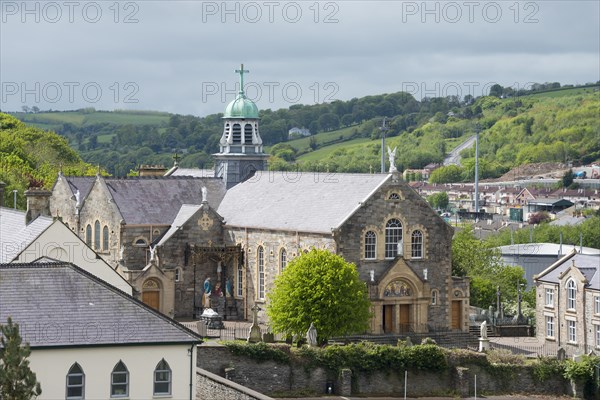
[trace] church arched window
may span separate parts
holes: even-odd
[[[99,221],[97,220],[94,225],[94,250],[100,250],[101,248],[100,243],[101,245],[101,226]]]
[[[420,230],[416,230],[412,232],[411,239],[411,258],[422,258],[423,256],[423,234]]]
[[[157,365],[154,371],[154,387],[153,391],[154,395],[171,395],[171,370],[169,365],[163,358]]]
[[[375,232],[371,231],[366,231],[364,240],[365,246],[364,251],[365,249],[364,258],[367,259],[375,259],[376,257],[376,247],[377,237]]]
[[[86,235],[85,237],[86,243],[90,248],[92,245],[92,228],[90,224],[87,224],[86,229]]]
[[[567,283],[566,287],[567,289],[567,309],[575,309],[576,305],[576,285],[574,280],[570,279]]]
[[[71,367],[68,372],[66,379],[66,399],[84,399],[85,395],[85,375],[81,367],[78,363],[74,363]]]
[[[264,254],[264,248],[261,246],[259,246],[257,252],[257,266],[258,290],[257,294],[259,299],[265,299],[265,277]]]
[[[111,376],[111,398],[128,397],[129,381],[129,373],[127,368],[123,362],[119,361],[112,371]]]
[[[108,226],[105,225],[103,228],[103,249],[104,251],[108,251],[109,249],[109,231]]]
[[[394,218],[389,220],[386,224],[385,235],[385,258],[395,258],[398,254],[402,239],[402,224],[399,220]]]
[[[282,273],[287,265],[287,252],[285,248],[282,248],[280,252],[280,269]]]

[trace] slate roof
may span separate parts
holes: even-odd
[[[195,205],[183,204],[180,209],[172,224],[167,231],[160,239],[156,245],[157,246],[161,246],[171,238],[177,231],[183,225],[203,206],[199,205]]]
[[[338,227],[365,201],[371,196],[373,192],[389,179],[391,175],[371,174],[344,174],[338,173],[330,174],[310,172],[298,173],[276,172],[268,172],[256,176],[229,189],[217,211],[225,220],[225,225],[255,228],[286,230],[308,232],[331,233],[332,229]]]
[[[82,204],[86,198],[91,190],[96,179],[97,178],[93,176],[79,177],[75,177],[71,176],[62,178],[66,178],[70,188],[74,195],[79,189]]]
[[[0,305],[0,321],[6,321],[8,315],[20,325],[20,331],[24,341],[29,342],[32,347],[130,345],[137,344],[167,344],[199,342],[200,338],[179,323],[159,313],[142,303],[72,264],[56,263],[0,264],[0,291],[2,298]]]
[[[0,207],[0,263],[9,262],[13,260],[19,253],[27,247],[42,233],[52,224],[53,219],[45,216],[40,216],[33,221],[28,225],[26,225],[25,218],[26,212]]]
[[[186,168],[182,168],[178,166],[175,166],[165,173],[165,176],[179,176],[202,177],[214,177],[215,171],[211,169]]]
[[[574,252],[565,256],[549,267],[538,276],[537,281],[559,284],[559,275],[574,265],[578,268],[588,281],[588,289],[600,290],[600,257],[592,255],[586,255],[575,253]]]
[[[204,185],[207,189],[208,204],[216,210],[225,195],[226,190],[225,185],[221,179],[215,178],[173,177],[139,177],[124,179],[104,179],[109,191],[123,218],[127,224],[146,224],[171,225],[183,204],[200,204],[202,200],[201,190]]]
[[[514,254],[525,255],[556,256],[560,254],[565,255],[570,253],[575,250],[579,253],[581,249],[581,254],[586,255],[596,256],[600,264],[600,250],[589,247],[582,247],[573,245],[565,244],[562,245],[553,243],[527,243],[523,244],[519,244],[500,246],[498,248],[503,255],[510,255]]]

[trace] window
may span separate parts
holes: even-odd
[[[594,299],[594,306],[595,314],[600,314],[600,296],[595,296]]]
[[[365,233],[365,256],[364,254],[365,259],[375,259],[376,257],[376,236],[375,232],[371,231],[369,231]]]
[[[600,348],[600,325],[595,325],[595,337],[596,347]]]
[[[238,265],[237,274],[237,296],[239,297],[243,296],[243,268],[241,264]]]
[[[119,361],[112,371],[111,376],[111,398],[120,397],[128,397],[129,373],[126,367],[122,361]]]
[[[96,221],[94,225],[94,250],[100,250],[101,237],[100,236],[101,231],[100,230],[100,222],[98,221]]]
[[[282,248],[280,252],[280,270],[283,272],[287,265],[287,252],[285,248]]]
[[[402,239],[402,226],[401,222],[397,219],[391,219],[386,223],[385,242],[385,258],[394,258],[398,255],[399,245]]]
[[[553,338],[554,336],[554,317],[550,316],[546,316],[546,337],[550,337]]]
[[[575,343],[576,341],[576,321],[570,320],[567,321],[568,327],[568,341],[571,342]]]
[[[232,128],[232,130],[233,138],[232,143],[237,144],[241,143],[241,125],[239,124],[234,124]]]
[[[572,279],[568,281],[567,286],[567,309],[575,309],[576,299],[576,286],[574,280],[572,280]]]
[[[548,307],[553,307],[554,305],[554,289],[552,288],[546,288],[545,291],[545,305]]]
[[[400,197],[398,193],[393,192],[393,193],[390,194],[388,199],[391,200],[400,200]]]
[[[105,225],[103,229],[103,243],[102,247],[104,251],[108,251],[109,249],[109,231],[108,226]]]
[[[167,395],[171,394],[171,370],[167,362],[163,358],[157,365],[154,371],[154,389],[153,391],[154,395]]]
[[[89,223],[86,227],[86,243],[90,248],[92,245],[92,228],[90,224]]]
[[[244,143],[247,144],[252,144],[252,125],[250,124],[246,124],[244,127]]]
[[[82,369],[78,363],[74,363],[71,367],[68,372],[66,380],[66,399],[83,399],[85,394],[85,376]]]
[[[264,248],[261,246],[259,246],[257,252],[257,256],[258,278],[258,299],[264,299],[265,295],[265,283],[264,260]]]
[[[431,295],[431,305],[436,305],[437,303],[437,298],[438,294],[437,290],[432,290]]]
[[[411,238],[411,257],[414,258],[422,258],[423,256],[423,233],[419,230],[417,230],[412,233]]]
[[[181,279],[181,270],[180,268],[176,268],[175,271],[175,282],[179,282]]]

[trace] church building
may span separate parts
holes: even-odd
[[[171,169],[168,176],[124,178],[58,176],[48,204],[52,215],[61,219],[131,283],[145,303],[170,317],[195,319],[205,307],[211,307],[227,320],[249,320],[254,305],[261,307],[260,320],[266,322],[265,310],[267,295],[275,279],[292,259],[313,248],[327,249],[356,264],[361,278],[367,283],[374,316],[371,322],[372,333],[426,332],[439,329],[468,330],[469,280],[451,276],[451,239],[454,231],[401,177],[390,154],[391,169],[389,174],[356,174],[267,171],[267,159],[260,136],[258,107],[244,94],[243,77],[247,70],[240,68],[240,90],[236,98],[226,107],[219,153],[215,154],[214,176],[176,176]]]

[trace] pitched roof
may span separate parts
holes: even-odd
[[[226,225],[308,232],[331,233],[332,229],[338,227],[392,175],[384,174],[330,174],[311,172],[298,173],[278,172],[265,172],[235,186],[228,191],[217,211],[225,220]]]
[[[65,177],[73,194],[74,194],[79,190],[82,201],[84,201],[91,190],[96,179],[96,176],[88,176],[82,177],[68,176],[70,177]]]
[[[109,192],[127,224],[154,224],[171,225],[183,204],[200,204],[202,200],[202,187],[207,187],[208,201],[213,210],[217,208],[221,202],[226,191],[225,185],[221,179],[214,178],[183,177],[140,177],[124,179],[105,179]]]
[[[0,305],[0,321],[4,322],[9,316],[20,325],[20,329],[23,340],[29,342],[32,347],[80,346],[147,344],[190,343],[200,341],[196,335],[175,321],[153,310],[144,304],[70,263],[31,263],[27,264],[0,264],[0,291],[2,298]]]
[[[43,232],[53,223],[52,218],[40,216],[27,225],[25,218],[26,212],[0,207],[0,263],[12,261],[20,252],[28,246]]]
[[[178,229],[186,223],[203,205],[195,205],[183,204],[173,222],[165,234],[161,237],[156,246],[162,246],[166,242],[176,233]]]
[[[559,276],[568,269],[573,266],[579,269],[581,273],[585,276],[588,281],[588,288],[591,289],[600,290],[600,257],[592,255],[584,255],[573,252],[568,254],[549,267],[538,276],[536,280],[544,282],[555,283],[559,283]]]

